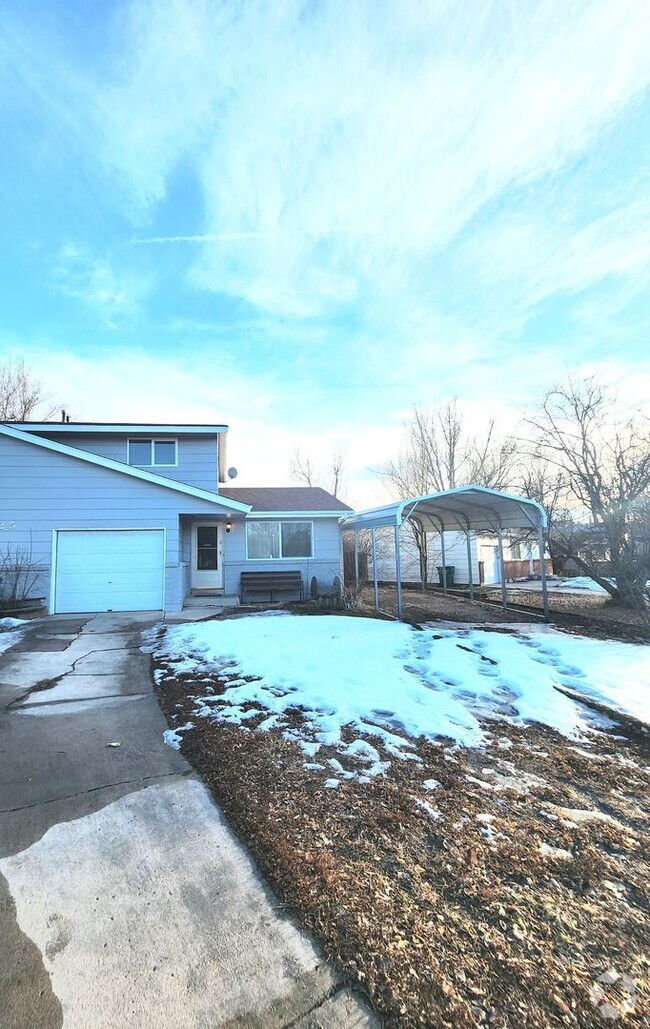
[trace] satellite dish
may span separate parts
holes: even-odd
[[[238,473],[236,468],[234,467],[230,467],[232,468],[229,468],[227,473],[229,479],[234,479],[236,478]]]

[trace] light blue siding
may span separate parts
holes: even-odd
[[[455,532],[445,532],[445,558],[447,566],[455,566],[455,583],[469,583],[469,577],[466,538],[464,534]],[[377,559],[378,579],[382,581],[395,582],[395,554],[393,530],[382,528],[377,531]],[[419,553],[409,529],[406,524],[401,530],[401,574],[403,582],[421,582],[421,575]],[[428,572],[429,582],[438,583],[437,566],[442,565],[442,553],[439,533],[431,532],[428,536]],[[473,583],[478,584],[479,578],[477,540],[472,536],[471,545]],[[372,577],[372,559],[369,555],[369,576]]]
[[[179,551],[179,516],[183,514],[207,517],[227,517],[227,513],[217,505],[185,495],[12,438],[0,435],[0,556],[10,548],[14,554],[17,547],[30,549],[33,561],[42,568],[41,579],[32,594],[48,597],[52,555],[53,530],[69,528],[105,529],[116,528],[164,528],[166,532],[166,608],[171,611],[181,609],[187,579]]]
[[[224,558],[225,592],[229,594],[239,593],[241,571],[301,571],[305,591],[308,596],[311,579],[315,575],[321,589],[330,589],[335,576],[342,577],[340,538],[338,518],[313,518],[313,559],[246,560],[245,522],[234,522],[232,532],[224,535]],[[299,520],[310,520],[307,515]],[[295,521],[297,518],[290,518],[286,521]],[[249,520],[254,520],[253,514]]]
[[[155,473],[212,492],[218,492],[218,437],[214,435],[198,435],[175,437],[171,436],[163,438],[177,438],[177,449],[178,465],[174,467],[138,466]],[[83,450],[124,464],[128,464],[127,449],[127,439],[138,437],[121,434],[104,434],[72,433],[64,436],[42,432],[38,434],[78,449]],[[150,438],[143,434],[143,438]]]

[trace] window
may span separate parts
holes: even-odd
[[[295,522],[263,521],[246,522],[247,560],[269,560],[278,559],[309,558],[313,557],[313,528],[311,522]]]
[[[521,544],[511,544],[510,547],[511,560],[521,560]]]
[[[173,439],[128,439],[128,464],[135,466],[177,466],[177,441]]]

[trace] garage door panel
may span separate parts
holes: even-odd
[[[163,608],[164,560],[164,534],[162,530],[75,530],[58,532],[55,595],[55,610],[60,613],[71,612],[118,610],[158,610]]]

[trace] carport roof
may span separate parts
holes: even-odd
[[[482,532],[496,535],[499,529],[510,530],[538,529],[546,527],[546,515],[541,505],[532,500],[474,485],[469,485],[446,491],[407,499],[388,505],[356,513],[342,520],[341,529],[356,531],[387,526],[398,526],[411,517],[418,520],[426,531],[467,531]]]

